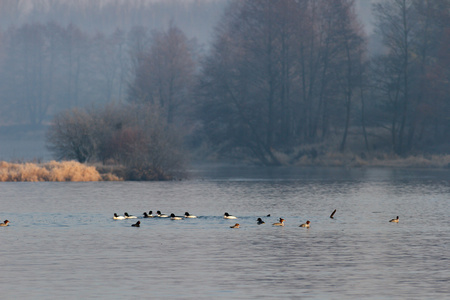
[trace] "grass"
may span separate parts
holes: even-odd
[[[78,182],[97,181],[116,181],[121,180],[118,176],[108,173],[100,174],[94,166],[90,166],[73,161],[66,161],[60,162],[52,161],[45,163],[9,163],[1,160],[0,165],[0,182],[15,182],[24,181],[35,182],[46,181],[61,182],[74,181]]]

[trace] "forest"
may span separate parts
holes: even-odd
[[[174,0],[145,6],[145,1],[134,1],[134,6],[120,1],[111,1],[106,5],[93,8],[88,4],[71,7],[69,3],[33,8],[36,12],[19,24],[0,27],[0,126],[20,125],[48,126],[47,144],[57,159],[73,159],[83,162],[111,162],[136,165],[137,161],[145,161],[147,167],[154,168],[155,153],[170,153],[165,159],[170,168],[184,160],[181,153],[193,160],[229,160],[274,166],[315,160],[335,152],[361,158],[448,154],[450,147],[450,0],[394,0],[372,1],[373,33],[368,34],[356,12],[354,0],[279,0],[189,1],[177,6],[176,18],[162,18],[165,3],[182,3]],[[202,16],[208,16],[211,35],[195,26],[186,26]],[[0,1],[0,12],[20,10],[15,1]],[[68,13],[76,14],[80,23],[67,23]],[[44,13],[56,16],[50,21],[42,17]],[[154,27],[155,22],[164,23],[162,28]],[[373,40],[379,43],[375,51]]]

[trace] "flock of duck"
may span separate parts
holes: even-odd
[[[171,220],[181,220],[186,218],[188,219],[197,218],[197,216],[189,214],[189,212],[185,212],[184,216],[176,216],[173,212],[170,216],[162,213],[159,210],[155,216],[152,211],[144,212],[142,218],[169,218],[169,216]],[[113,218],[114,220],[137,219],[138,217],[129,214],[126,211],[123,216],[118,215],[115,212]],[[280,217],[279,221],[272,224],[274,226],[285,226],[285,219],[281,218]],[[225,212],[223,217],[226,219],[239,219],[235,216],[231,215],[227,212]],[[309,228],[311,223],[308,219],[307,221],[298,227]],[[266,224],[261,218],[257,218],[256,221],[258,225]],[[8,226],[10,222],[9,220],[6,220],[2,223],[0,225],[2,227]],[[399,223],[399,215],[394,219],[392,219],[388,222]],[[140,227],[140,221],[135,222],[137,223],[130,225],[133,227]],[[231,228],[240,228],[240,224],[236,222],[235,225],[229,227]],[[333,219],[336,212],[336,208],[329,217]],[[266,216],[270,218],[270,214]]]
[[[152,211],[144,212],[142,218],[169,218],[169,216],[171,220],[181,220],[187,218],[197,218],[197,216],[189,214],[189,212],[185,212],[184,216],[176,216],[173,212],[169,215],[163,214],[158,210],[155,216]],[[138,217],[129,214],[126,211],[123,216],[118,215],[115,212],[113,218],[114,220],[137,219]],[[281,218],[280,217],[279,221],[272,224],[274,226],[285,226],[285,219]],[[239,219],[235,216],[231,215],[227,212],[225,212],[223,218],[226,219]],[[307,221],[298,227],[309,228],[311,223],[308,219]],[[259,225],[266,224],[261,218],[257,218],[256,222]],[[388,222],[399,223],[399,215],[394,219],[392,219]],[[137,223],[130,225],[133,227],[140,227],[140,221],[135,222]],[[240,224],[236,222],[235,225],[229,227],[231,228],[240,228]],[[337,210],[335,209],[329,217],[333,219],[335,214]],[[266,217],[270,217],[269,213]]]

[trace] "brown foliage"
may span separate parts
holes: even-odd
[[[62,113],[56,117],[48,133],[49,148],[60,158],[78,159],[79,161],[100,162],[125,167],[125,179],[136,180],[156,180],[169,179],[180,176],[183,172],[185,158],[181,151],[181,138],[162,116],[157,106],[132,104],[121,106],[110,105],[104,108],[87,111],[74,110]]]
[[[101,175],[94,166],[89,166],[73,161],[58,162],[54,161],[42,164],[28,163],[18,164],[1,161],[0,164],[0,182],[11,181],[15,182],[20,181],[28,181],[32,182],[47,181],[116,181],[121,179],[112,174],[107,174]]]

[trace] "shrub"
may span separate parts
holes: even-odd
[[[181,136],[162,118],[157,106],[132,104],[121,106],[109,105],[103,108],[86,111],[74,110],[64,112],[56,116],[47,134],[48,148],[60,159],[75,159],[81,162],[99,162],[126,166],[126,179],[135,180],[166,180],[184,176],[184,169],[185,157],[182,150]]]

